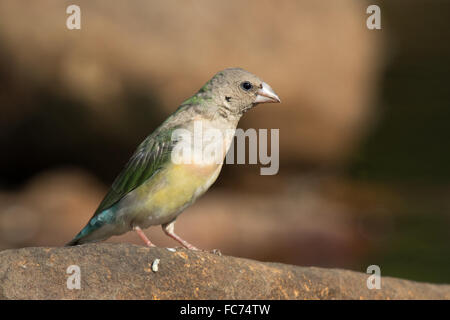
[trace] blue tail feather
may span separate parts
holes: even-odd
[[[84,241],[82,240],[89,235],[94,231],[97,230],[103,226],[108,223],[112,223],[115,219],[115,206],[105,210],[91,218],[87,225],[77,234],[73,240],[66,244],[66,246],[72,246],[81,244],[87,242],[92,242],[96,240]]]

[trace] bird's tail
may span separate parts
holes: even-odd
[[[72,240],[65,245],[66,246],[73,246],[80,245],[84,243],[91,242],[85,238],[94,230],[93,226],[88,223]]]
[[[91,242],[95,242],[104,240],[113,234],[115,230],[109,229],[112,233],[109,234],[104,232],[99,233],[99,229],[110,223],[114,221],[115,216],[115,212],[114,208],[110,208],[93,216],[85,227],[76,235],[74,239],[67,243],[65,246],[73,246]]]
[[[67,246],[73,246],[80,245],[86,242],[90,242],[88,241],[83,241],[83,240],[87,233],[86,230],[88,226],[87,226],[80,231],[71,241],[64,245]]]
[[[80,239],[75,238],[69,242],[64,245],[66,246],[75,246],[81,244],[80,241]]]
[[[69,242],[64,245],[67,246],[74,246],[81,245],[86,243],[90,243],[102,241],[106,239],[107,237],[98,238],[94,238],[88,237],[80,232],[76,237]]]

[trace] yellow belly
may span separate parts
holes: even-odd
[[[222,165],[214,164],[201,166],[192,164],[176,164],[170,163],[167,167],[158,172],[154,177],[132,192],[130,205],[127,209],[128,213],[132,213],[134,223],[144,228],[153,225],[167,223],[174,219],[185,208],[191,204],[210,187],[217,177],[220,171]]]

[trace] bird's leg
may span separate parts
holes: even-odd
[[[175,221],[173,221],[165,225],[164,223],[162,226],[162,228],[165,234],[172,238],[178,242],[183,246],[188,249],[193,250],[200,250],[194,246],[181,238],[176,234],[174,232],[174,227]]]
[[[134,230],[137,232],[140,237],[145,243],[148,247],[155,247],[155,245],[150,241],[142,230],[139,226],[134,226],[133,229]]]

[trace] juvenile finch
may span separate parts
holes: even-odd
[[[256,76],[240,68],[231,68],[220,71],[195,94],[181,104],[175,112],[171,115],[151,134],[142,142],[117,178],[94,214],[85,227],[67,245],[76,245],[104,240],[114,235],[119,235],[134,229],[149,247],[154,245],[141,230],[156,225],[161,225],[164,232],[187,248],[197,250],[194,246],[179,237],[174,231],[174,223],[179,214],[209,189],[218,177],[238,123],[243,114],[257,104],[270,102],[279,103],[280,100],[271,87]],[[214,157],[206,157],[205,152],[217,145],[222,152],[216,153]],[[200,138],[205,138],[209,143],[198,146],[195,142],[200,127]],[[206,139],[208,130],[215,132]],[[186,134],[192,134],[192,140],[186,139]]]

